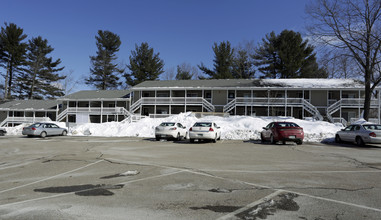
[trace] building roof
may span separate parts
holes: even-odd
[[[175,89],[188,88],[192,89],[199,88],[280,88],[278,87],[286,88],[325,89],[334,88],[338,89],[343,88],[364,88],[364,84],[362,82],[352,79],[210,79],[208,80],[177,80],[155,81],[146,81],[139,84],[134,87],[133,86],[133,90],[152,89],[157,88],[166,88]]]
[[[129,98],[129,93],[132,91],[128,90],[82,90],[84,91],[79,91],[60,98],[58,99],[61,100],[105,100],[124,99]]]
[[[27,110],[34,111],[55,111],[57,106],[60,103],[56,100],[12,100],[14,101],[10,101],[0,104],[0,110],[18,110],[29,111]]]

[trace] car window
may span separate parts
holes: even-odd
[[[51,127],[54,128],[60,128],[55,124],[51,124]]]
[[[266,128],[271,128],[273,124],[274,123],[271,123],[267,125]]]
[[[177,122],[177,127],[182,128],[183,128],[182,124],[178,123]]]
[[[294,123],[285,122],[283,123],[278,123],[278,127],[300,127],[298,125]]]
[[[360,126],[358,125],[356,125],[355,128],[356,131],[360,130]]]
[[[168,126],[175,126],[175,123],[168,122],[164,122],[159,125],[161,126],[165,126],[163,127]]]
[[[353,130],[354,126],[352,125],[351,125],[347,127],[343,130],[345,131],[349,131]]]
[[[31,127],[37,128],[41,126],[41,124],[40,123],[36,123],[36,124],[31,125]]]
[[[198,122],[194,124],[194,127],[211,127],[212,125],[212,123],[210,123]]]
[[[378,125],[374,124],[372,125],[363,125],[363,127],[367,130],[381,130],[381,125]]]

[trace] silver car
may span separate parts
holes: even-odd
[[[335,138],[335,142],[339,143],[343,141],[350,142],[355,142],[357,145],[362,146],[369,143],[377,144],[381,144],[381,125],[377,124],[353,124],[337,132]]]
[[[47,136],[58,135],[66,136],[67,134],[67,130],[66,128],[62,128],[57,125],[53,123],[47,123],[43,122],[45,123],[36,123],[29,126],[23,128],[22,133],[23,135],[27,135],[28,137],[35,136],[39,136],[43,138]]]

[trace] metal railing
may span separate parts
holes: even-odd
[[[320,113],[316,107],[306,100],[302,98],[277,98],[257,97],[237,97],[224,106],[223,110],[224,112],[228,112],[235,108],[237,106],[285,106],[304,107],[308,112],[312,114],[315,119],[319,120],[323,120],[323,118]]]
[[[130,110],[130,112],[135,112],[142,105],[201,105],[208,111],[215,111],[215,109],[214,105],[209,102],[205,99],[201,97],[144,97],[142,98],[141,98],[131,105]]]
[[[3,121],[1,122],[0,127],[7,125],[9,123],[30,123],[46,121],[53,121],[48,117],[8,117]]]
[[[364,105],[365,100],[364,99],[354,98],[344,98],[342,99],[337,101],[328,107],[327,106],[326,113],[327,117],[330,122],[335,122],[333,116],[332,118],[332,114],[333,114],[342,108],[362,108]],[[371,99],[370,104],[371,108],[378,108],[379,106],[378,100],[376,99]]]

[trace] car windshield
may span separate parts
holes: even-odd
[[[278,123],[278,125],[276,126],[281,127],[299,127],[297,124],[293,123],[284,122],[282,123]]]
[[[367,130],[381,130],[381,125],[374,124],[370,124],[368,125],[363,125],[363,127]]]
[[[212,123],[198,122],[194,124],[194,127],[212,127]]]
[[[41,126],[43,124],[37,123],[32,125],[29,127],[36,128],[37,128]]]
[[[168,126],[175,126],[175,123],[169,122],[164,122],[159,125],[165,127]]]

